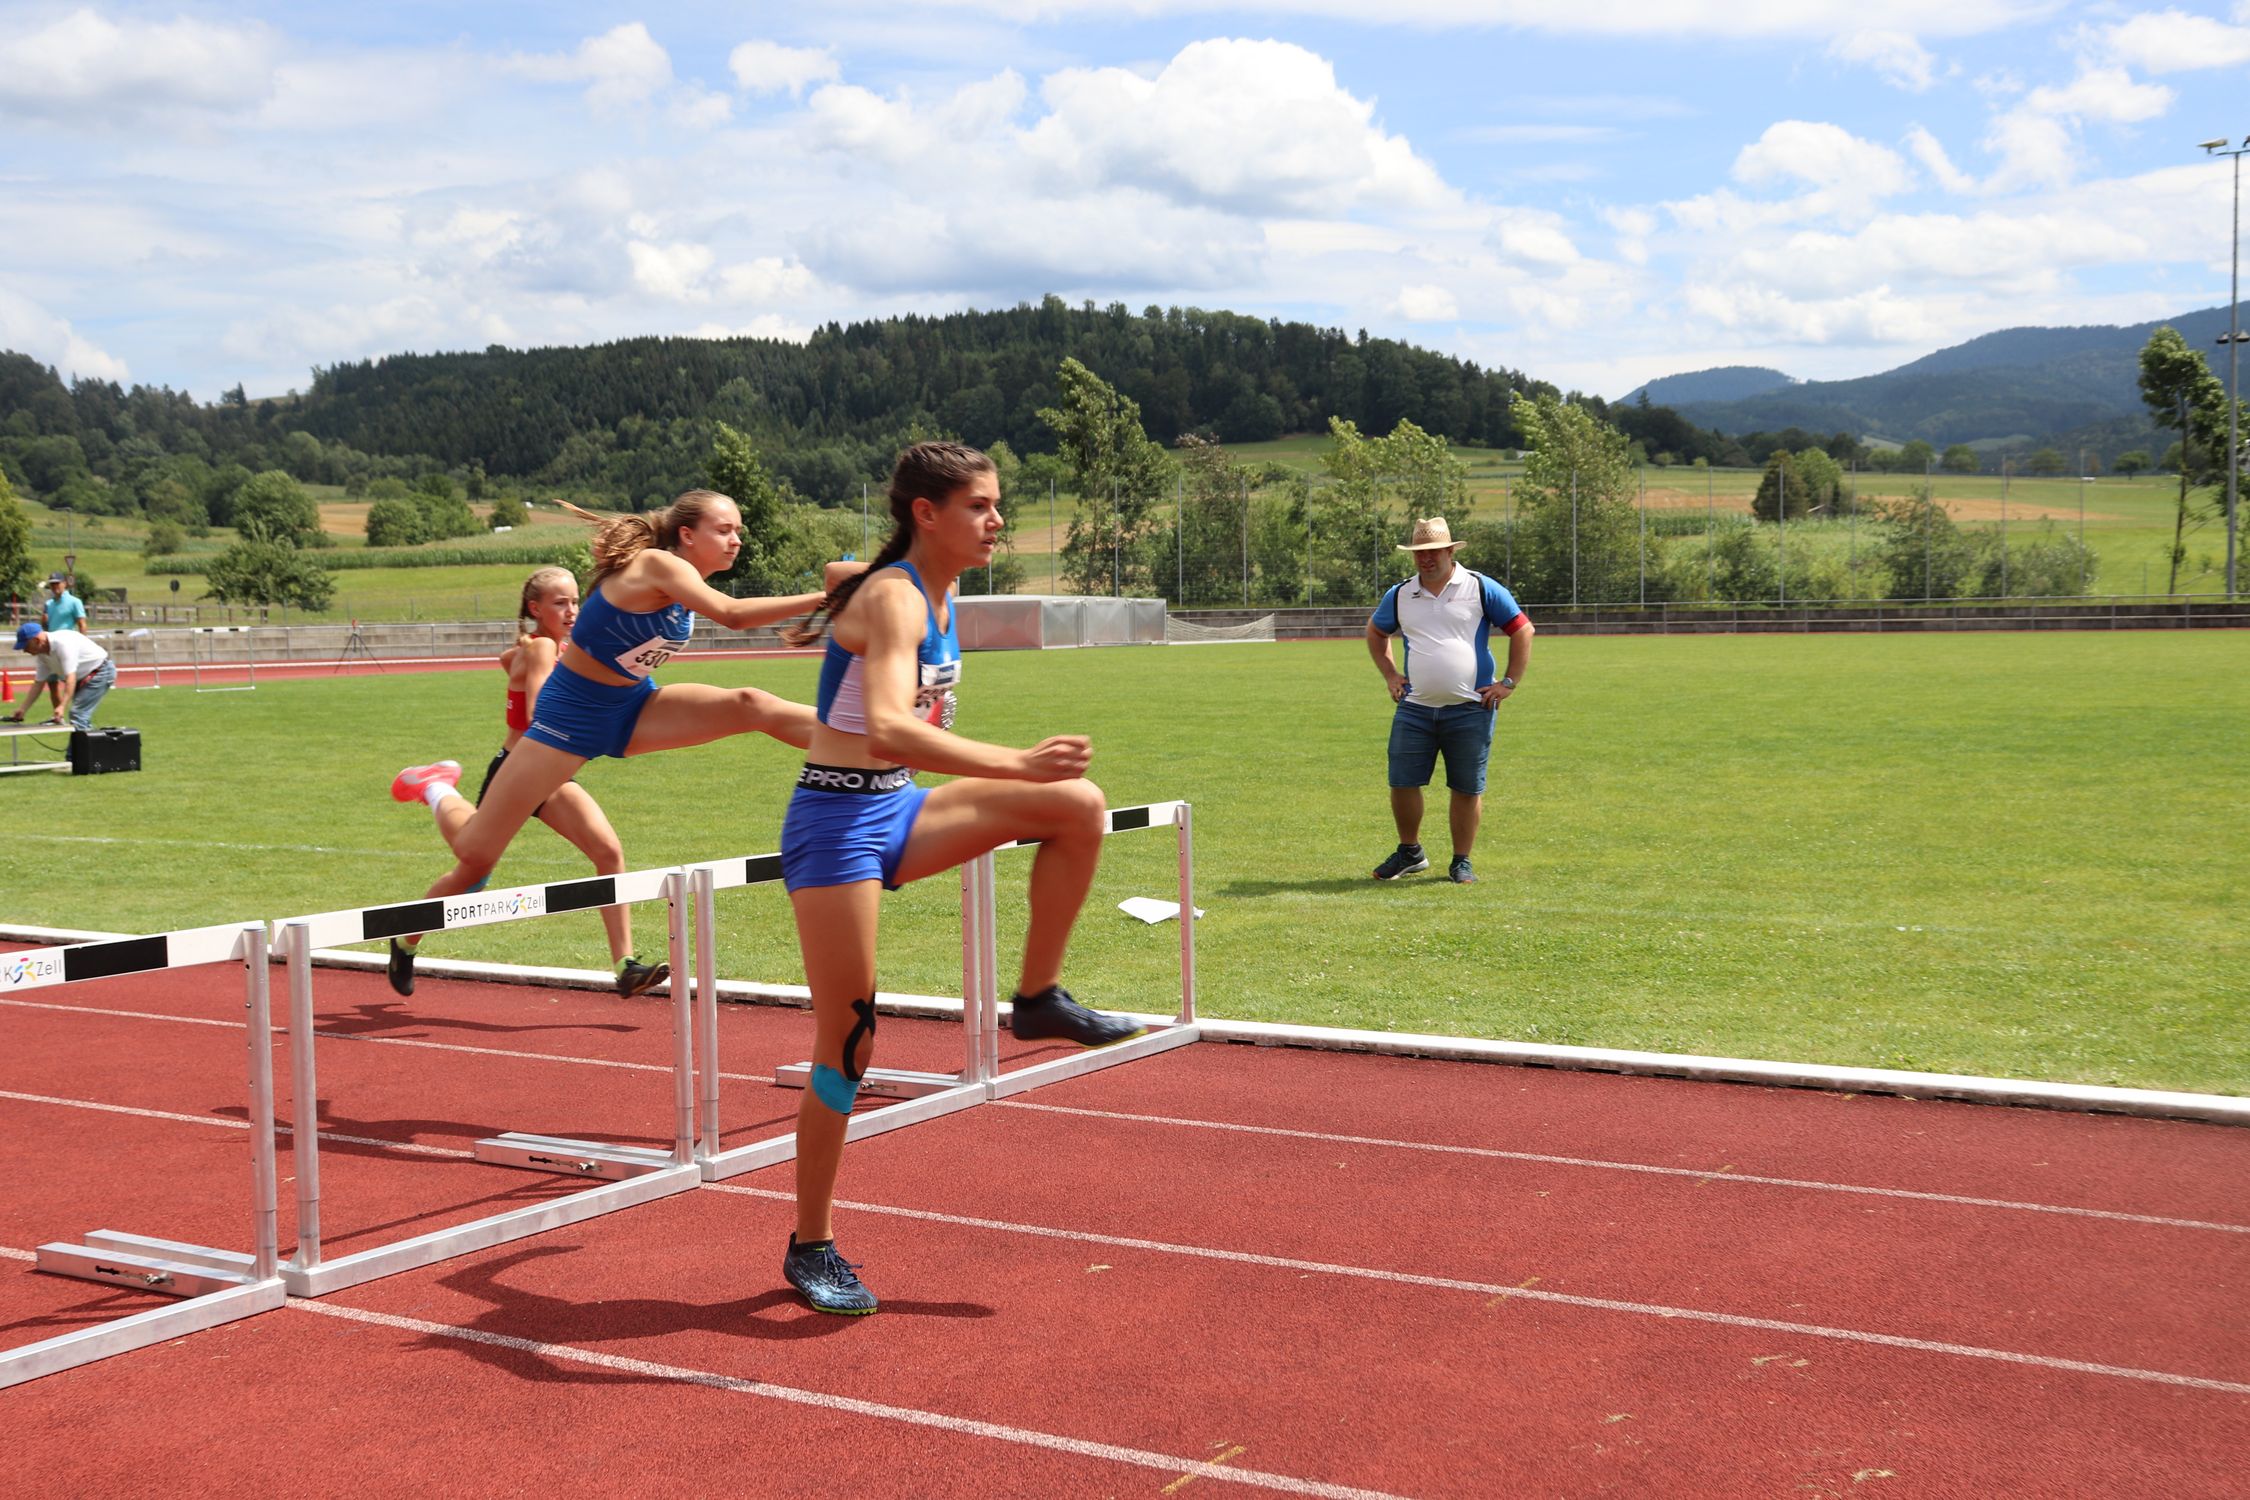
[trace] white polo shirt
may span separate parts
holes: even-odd
[[[1494,626],[1510,636],[1531,623],[1507,589],[1487,576],[1456,564],[1448,581],[1434,594],[1422,588],[1418,575],[1388,589],[1371,618],[1375,628],[1389,635],[1404,635],[1407,643],[1405,673],[1409,688],[1402,701],[1438,708],[1478,700],[1480,689],[1497,682],[1499,674],[1488,642]]]
[[[66,678],[74,683],[96,669],[109,658],[109,653],[101,646],[79,632],[71,630],[47,630],[45,634],[50,648],[42,659],[42,665],[53,663],[52,679]]]

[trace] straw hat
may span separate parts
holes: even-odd
[[[1410,542],[1399,546],[1396,550],[1413,552],[1455,547],[1455,543],[1450,534],[1448,522],[1442,516],[1416,520],[1413,524]]]

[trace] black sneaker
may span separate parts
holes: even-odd
[[[1048,987],[1035,997],[1013,996],[1011,1024],[1012,1035],[1019,1040],[1067,1039],[1085,1047],[1097,1047],[1120,1042],[1142,1034],[1147,1028],[1137,1021],[1093,1011],[1080,1004],[1058,985]]]
[[[1374,878],[1381,880],[1392,880],[1404,875],[1425,871],[1430,867],[1422,846],[1401,844],[1393,853],[1373,870]]]
[[[878,1310],[877,1300],[856,1275],[857,1264],[843,1260],[831,1239],[800,1247],[793,1232],[783,1262],[784,1278],[805,1297],[812,1308],[821,1312],[850,1316],[868,1315]]]
[[[1464,856],[1455,856],[1449,866],[1448,877],[1453,883],[1466,884],[1477,882],[1470,859]]]
[[[618,995],[629,998],[649,992],[668,978],[670,971],[668,963],[660,962],[653,965],[642,964],[636,957],[629,957],[621,962],[618,969],[615,987]]]
[[[416,953],[414,948],[400,943],[397,938],[390,939],[386,974],[390,987],[400,996],[412,996],[415,986],[414,968]]]

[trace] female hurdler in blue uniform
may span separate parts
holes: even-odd
[[[809,756],[785,818],[781,851],[816,1021],[811,1084],[800,1107],[796,1154],[797,1224],[784,1259],[784,1275],[818,1311],[869,1314],[878,1304],[833,1246],[832,1204],[849,1111],[872,1054],[879,893],[952,868],[1012,840],[1040,839],[1030,878],[1030,921],[1011,1025],[1017,1038],[1062,1038],[1093,1047],[1137,1035],[1139,1024],[1079,1006],[1058,983],[1068,936],[1092,882],[1105,830],[1104,794],[1084,777],[1092,752],[1085,736],[1052,736],[1022,751],[956,737],[944,729],[961,666],[949,593],[964,569],[988,565],[1003,524],[996,471],[986,455],[958,443],[922,443],[900,456],[888,492],[896,530],[864,573],[833,586],[825,605],[831,627]],[[958,777],[932,789],[917,788],[907,767]],[[794,644],[811,644],[821,632],[810,627],[783,634]]]
[[[695,613],[737,630],[773,624],[819,607],[823,594],[734,599],[711,588],[704,578],[727,570],[740,550],[741,515],[730,497],[700,490],[685,493],[660,513],[603,518],[567,507],[601,526],[592,543],[595,577],[553,670],[540,687],[530,723],[474,806],[455,789],[461,769],[453,760],[406,768],[394,779],[391,795],[402,802],[427,801],[458,863],[425,893],[432,898],[473,890],[486,879],[517,832],[590,759],[687,747],[754,730],[805,748],[814,728],[813,710],[756,689],[726,689],[696,683],[654,684],[650,673],[688,642]],[[388,973],[393,990],[406,995],[413,988],[414,939],[392,941]],[[847,565],[830,564],[829,581],[833,587]]]

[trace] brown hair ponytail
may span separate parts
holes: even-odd
[[[664,509],[647,515],[631,514],[605,517],[558,498],[555,503],[569,513],[598,527],[590,548],[595,570],[590,589],[628,564],[637,554],[652,547],[668,549],[677,543],[681,529],[701,525],[715,502],[725,500],[732,505],[732,498],[711,490],[692,490],[683,493]]]
[[[839,582],[804,624],[783,627],[779,633],[786,644],[801,647],[816,643],[840,615],[863,582],[882,569],[904,558],[914,541],[913,500],[924,497],[941,506],[979,474],[993,471],[995,466],[986,454],[963,443],[947,441],[918,443],[905,450],[898,459],[886,494],[895,529],[865,570]]]

